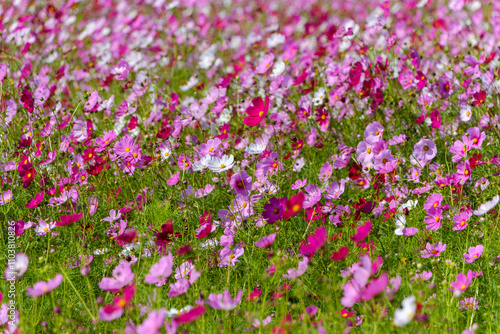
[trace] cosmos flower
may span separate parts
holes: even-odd
[[[464,253],[463,256],[464,260],[468,263],[471,263],[478,259],[482,254],[484,249],[484,246],[482,245],[479,245],[471,247],[468,249],[468,253]]]
[[[261,97],[257,97],[252,100],[252,103],[246,110],[247,115],[244,120],[244,124],[250,127],[253,127],[259,124],[266,116],[268,112],[269,108],[269,104],[270,100],[267,94],[264,102]]]
[[[488,212],[495,207],[498,203],[500,199],[500,197],[499,195],[495,195],[491,200],[484,203],[480,205],[477,209],[473,211],[474,215],[479,216],[481,216]]]
[[[232,168],[235,162],[234,161],[234,156],[232,155],[225,155],[221,158],[217,157],[213,157],[211,161],[209,162],[208,167],[211,171],[218,173],[220,173],[224,171],[226,171]]]
[[[27,287],[27,292],[29,296],[34,297],[38,297],[49,292],[53,290],[61,284],[63,280],[63,275],[61,274],[57,274],[54,278],[46,282],[44,281],[40,281],[36,283],[33,287]]]

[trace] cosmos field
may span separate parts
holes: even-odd
[[[9,0],[0,4],[0,270],[0,333],[123,333],[127,334],[186,333],[500,333],[500,218],[499,214],[500,136],[500,1],[441,0],[285,0],[142,0],[47,1]]]

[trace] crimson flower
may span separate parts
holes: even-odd
[[[286,218],[292,217],[296,215],[301,211],[305,197],[304,193],[303,192],[299,192],[299,193],[291,197],[291,198],[287,200],[285,205],[286,209],[287,210],[283,213],[283,217]]]
[[[484,91],[480,91],[480,92],[473,94],[473,98],[476,99],[471,103],[474,105],[482,105],[486,98],[486,92]]]
[[[349,253],[349,248],[346,246],[341,246],[338,251],[334,251],[330,257],[332,260],[336,261],[340,261],[346,258]]]

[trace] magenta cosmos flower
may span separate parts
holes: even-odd
[[[369,221],[368,221],[364,224],[358,227],[356,234],[351,237],[351,240],[355,242],[359,242],[365,239],[369,234],[372,228],[372,223]]]
[[[428,242],[425,248],[425,249],[421,251],[421,257],[424,258],[428,258],[432,256],[435,257],[439,256],[442,252],[446,249],[447,245],[441,242],[432,245]]]
[[[462,254],[464,259],[467,263],[471,263],[478,259],[482,254],[484,250],[484,246],[482,245],[478,245],[474,247],[470,247],[468,250],[468,254],[466,253]]]
[[[72,224],[80,219],[83,215],[83,213],[77,213],[79,214],[67,215],[61,215],[60,218],[60,222],[59,220],[56,224],[56,226],[64,226]]]
[[[328,235],[326,230],[324,226],[322,226],[315,230],[314,235],[311,235],[307,237],[308,244],[304,244],[304,242],[300,247],[300,249],[301,253],[306,254],[311,254],[312,255],[322,247],[326,241]]]
[[[38,297],[51,291],[57,287],[62,283],[63,279],[63,275],[61,274],[57,274],[54,279],[50,280],[46,282],[44,281],[40,281],[36,283],[33,287],[27,287],[27,291],[29,296],[34,297]]]
[[[441,221],[443,217],[442,213],[442,209],[438,207],[437,208],[431,207],[427,212],[428,216],[425,217],[424,221],[426,224],[426,228],[429,230],[436,230],[440,228],[441,226]]]
[[[264,102],[261,97],[257,97],[252,100],[252,104],[247,108],[246,112],[248,115],[244,120],[244,124],[250,127],[253,127],[259,124],[266,116],[268,112],[269,106],[269,98],[267,94]]]

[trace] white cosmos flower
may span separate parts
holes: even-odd
[[[189,90],[196,86],[197,85],[199,81],[196,76],[197,75],[195,75],[191,77],[185,85],[179,86],[180,90],[184,92]]]
[[[199,171],[203,170],[208,167],[209,163],[211,162],[212,158],[210,154],[207,154],[207,155],[203,157],[198,161],[196,161],[194,162],[192,167],[194,171]]]
[[[214,172],[219,173],[227,170],[231,168],[234,164],[234,156],[232,155],[225,155],[221,158],[217,157],[213,157],[213,159],[209,162],[207,167]]]
[[[284,72],[286,66],[283,60],[280,59],[280,60],[275,63],[272,70],[271,77],[275,77],[278,76]]]
[[[397,227],[394,232],[395,232],[396,235],[403,235],[403,229],[405,228],[406,222],[406,218],[404,214],[398,214],[397,213],[395,222]]]
[[[468,105],[461,109],[460,114],[460,120],[463,122],[468,122],[471,118],[472,114],[471,107]]]
[[[179,310],[175,309],[177,308],[173,308],[171,309],[166,311],[167,318],[168,317],[175,317],[183,313],[187,312],[193,308],[193,307],[189,305]]]
[[[474,215],[479,216],[483,215],[489,211],[497,205],[500,199],[500,197],[499,195],[495,195],[490,201],[485,202],[485,203],[480,205],[478,209],[474,210],[473,213]]]
[[[171,153],[171,151],[169,147],[165,146],[161,148],[160,149],[160,155],[162,162],[166,160],[170,157]]]
[[[416,309],[417,309],[416,300],[415,296],[409,296],[404,299],[399,307],[395,311],[393,321],[394,325],[398,327],[402,327],[408,324],[412,320],[415,315]]]
[[[245,152],[251,154],[260,154],[265,150],[266,146],[263,142],[262,140],[256,140],[255,143],[252,143],[250,144],[245,148]]]

